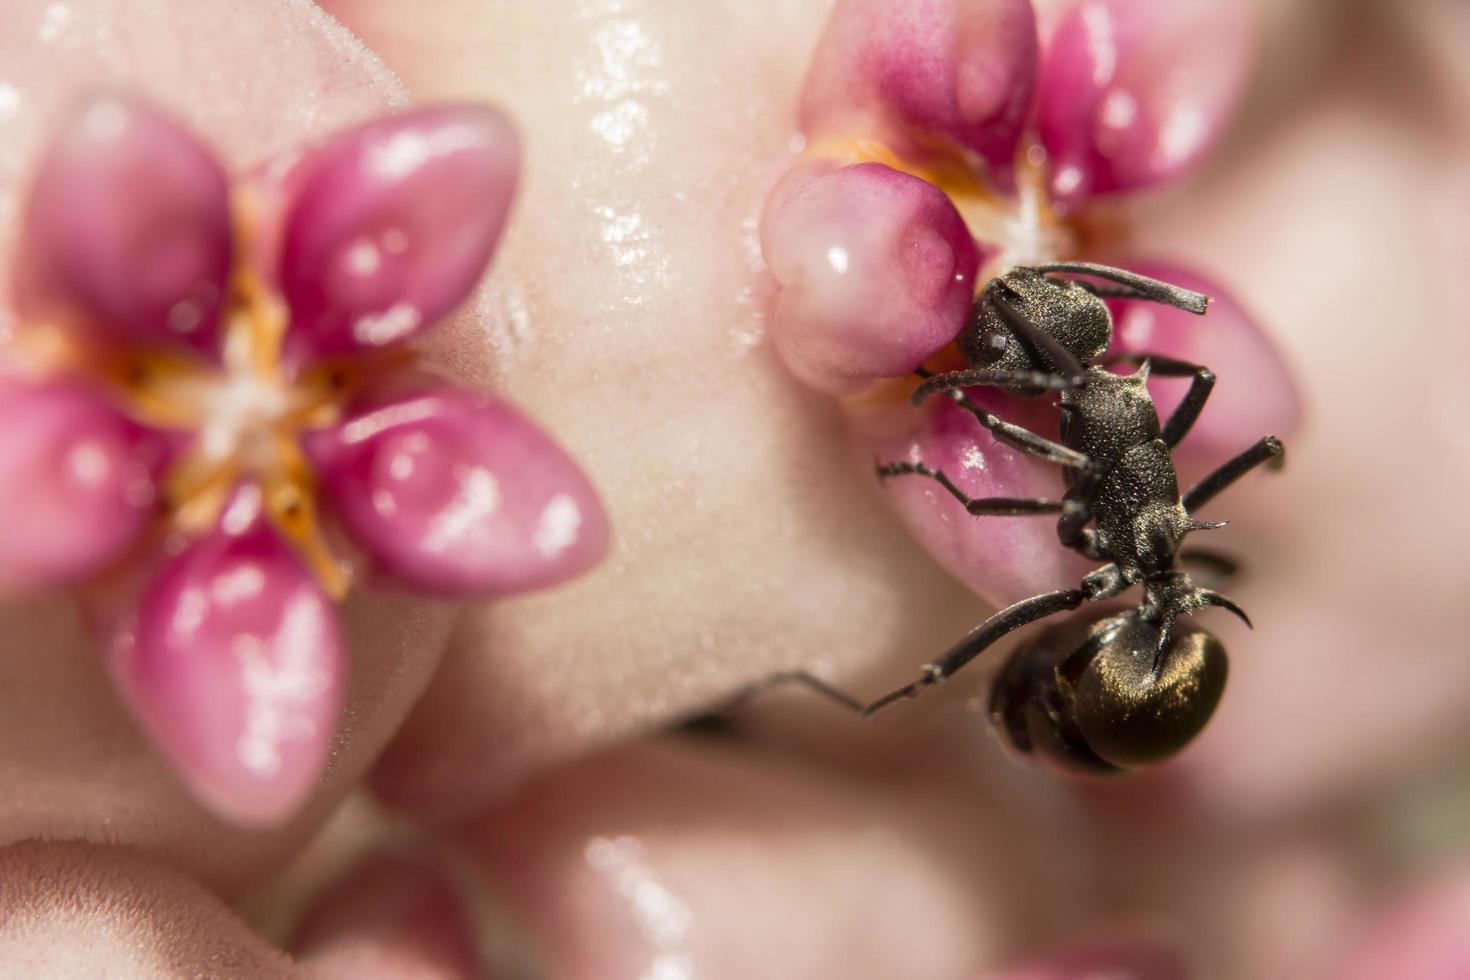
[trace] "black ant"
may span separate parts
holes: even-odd
[[[870,702],[860,701],[806,672],[778,673],[739,697],[779,683],[799,682],[866,717],[943,682],[1006,634],[1055,613],[1114,598],[1136,583],[1144,590],[1136,608],[1057,626],[1013,654],[994,686],[990,711],[997,728],[1016,750],[1063,769],[1110,773],[1162,759],[1186,745],[1204,726],[1222,694],[1227,668],[1223,645],[1198,627],[1176,626],[1177,616],[1208,606],[1223,607],[1250,624],[1243,610],[1214,590],[1197,587],[1177,565],[1179,544],[1190,531],[1223,526],[1199,521],[1190,515],[1250,470],[1283,454],[1281,441],[1267,435],[1181,495],[1171,453],[1199,417],[1216,379],[1206,367],[1156,355],[1114,357],[1138,365],[1132,375],[1113,374],[1100,363],[1112,341],[1112,322],[1104,297],[1150,300],[1203,315],[1207,296],[1128,272],[1092,263],[1051,263],[1015,269],[989,282],[977,298],[956,346],[971,368],[924,377],[912,397],[914,405],[945,392],[1002,443],[1062,466],[1067,490],[1061,499],[970,498],[941,471],[908,461],[877,466],[879,479],[911,474],[936,480],[973,515],[1059,515],[1057,531],[1062,544],[1104,564],[1075,587],[1036,595],[998,612],[925,667],[919,678]],[[1026,397],[1057,390],[1061,417],[1059,442],[1003,420],[967,399],[962,388],[989,384]],[[1146,385],[1150,373],[1192,378],[1187,394],[1162,425]],[[1083,275],[1108,281],[1107,287],[1047,274]]]

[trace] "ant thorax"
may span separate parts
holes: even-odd
[[[1061,441],[1096,460],[1116,460],[1130,447],[1146,444],[1161,437],[1161,427],[1156,407],[1147,387],[1148,371],[1145,366],[1132,374],[1119,375],[1098,367],[1089,370],[1085,387],[1062,392],[1061,402]]]

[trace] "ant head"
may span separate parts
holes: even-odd
[[[1202,294],[1110,266],[1079,262],[1058,262],[1029,267],[1017,267],[988,283],[975,302],[957,342],[961,353],[970,365],[1001,370],[1036,371],[1074,376],[1105,354],[1112,340],[1112,321],[1103,297],[1115,297],[1156,302],[1199,314],[1205,313],[1209,299]],[[1107,281],[1102,285],[1052,278],[1047,273],[1077,274]],[[1014,388],[1019,394],[1038,394],[1038,389]]]
[[[1013,654],[995,683],[991,707],[993,723],[1015,750],[1050,768],[1073,773],[1113,773],[1160,761],[1178,752],[1198,734],[1211,716],[1223,691],[1228,667],[1223,646],[1212,635],[1198,628],[1175,626],[1159,650],[1160,628],[1131,611],[1096,621],[1076,620],[1051,628]]]
[[[972,366],[1011,370],[1069,374],[1103,356],[1112,341],[1112,319],[1103,300],[1079,282],[1049,278],[1032,268],[1016,268],[989,283],[975,301],[965,327],[958,338],[959,351]],[[1058,347],[1073,359],[1070,365],[1056,353]]]

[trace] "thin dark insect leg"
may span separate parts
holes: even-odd
[[[1050,272],[1092,276],[1110,281],[1133,291],[1136,295],[1131,298],[1153,301],[1183,309],[1200,315],[1206,311],[1209,300],[1204,294],[1114,267],[1094,263],[1080,262],[1052,262],[1038,265],[1032,268],[1041,273]]]
[[[1057,524],[1057,534],[1061,544],[1090,558],[1103,558],[1098,552],[1095,537],[1085,526],[1092,520],[1092,502],[1095,491],[1096,480],[1090,474],[1084,476],[1083,481],[1068,494],[1063,502],[1062,515]]]
[[[918,475],[927,477],[936,481],[965,506],[966,510],[972,515],[1019,516],[1058,513],[1063,511],[1064,504],[1060,501],[1041,498],[1009,498],[1003,497],[973,498],[964,493],[942,470],[933,469],[922,463],[895,462],[876,466],[875,471],[880,480],[899,475]]]
[[[1003,420],[975,404],[960,389],[951,389],[946,392],[961,408],[970,414],[998,440],[1014,448],[1047,461],[1089,472],[1096,468],[1089,457]],[[921,366],[914,369],[913,374],[926,381],[948,375],[937,375]]]
[[[1179,444],[1196,422],[1215,385],[1216,375],[1206,367],[1197,367],[1184,398],[1176,407],[1165,422],[1162,433],[1163,440],[1171,449]]]
[[[1093,507],[1102,473],[1097,467],[1079,472],[1069,483],[1069,487],[1063,499],[1063,511],[1056,528],[1059,540],[1062,545],[1087,557],[1101,560],[1107,557],[1100,553],[1095,532],[1087,528],[1093,517]],[[1063,414],[1063,432],[1071,421],[1071,412],[1064,407]]]
[[[974,629],[939,658],[925,665],[919,678],[872,701],[863,707],[862,714],[871,715],[893,704],[916,697],[925,688],[944,682],[1004,636],[1035,621],[1062,611],[1076,609],[1086,600],[1087,594],[1080,588],[1046,593],[1026,599],[998,612]]]
[[[923,689],[943,682],[998,640],[1016,629],[1057,612],[1076,608],[1087,598],[1083,590],[1062,590],[1036,596],[1017,603],[995,614],[970,633],[940,658],[924,666],[919,679],[866,703],[805,671],[790,671],[774,674],[740,690],[726,704],[723,710],[729,710],[765,691],[789,684],[800,684],[827,699],[862,716],[870,716],[898,702],[916,697]]]
[[[806,687],[823,697],[859,714],[866,714],[866,706],[863,702],[836,688],[807,671],[784,671],[770,675],[739,690],[718,709],[721,713],[731,711],[745,702],[769,690],[791,684],[798,684]]]
[[[939,375],[925,374],[926,380],[916,388],[911,397],[912,404],[918,405],[936,393],[977,385],[1020,386],[1050,390],[1070,390],[1076,387],[1074,379],[1044,372],[987,369],[968,369],[948,372]]]
[[[1047,439],[1025,428],[1005,421],[974,403],[961,390],[953,390],[947,393],[957,405],[970,414],[999,441],[1013,448],[1049,462],[1090,472],[1096,467],[1091,459],[1084,454]]]
[[[1068,350],[1039,326],[1023,315],[1001,296],[999,290],[992,287],[987,290],[987,297],[1010,327],[1031,346],[1043,352],[1060,374],[1072,380],[1072,387],[1079,387],[1085,383],[1085,369]]]
[[[1192,512],[1205,504],[1252,469],[1266,462],[1281,459],[1285,448],[1276,436],[1266,436],[1207,476],[1183,495],[1181,502],[1186,512]]]
[[[1161,376],[1176,377],[1193,377],[1184,398],[1170,415],[1163,427],[1162,437],[1167,445],[1172,448],[1178,445],[1196,422],[1216,382],[1216,375],[1206,367],[1159,355],[1130,353],[1111,358],[1109,362],[1128,361],[1139,364],[1147,362],[1152,372]]]

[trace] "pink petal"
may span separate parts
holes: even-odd
[[[439,595],[488,597],[539,588],[566,580],[594,566],[607,550],[608,530],[602,506],[585,476],[556,443],[502,400],[461,389],[442,388],[384,402],[335,429],[316,433],[306,447],[323,474],[322,490],[339,520],[385,571],[412,587]]]
[[[102,571],[136,543],[154,512],[157,476],[167,453],[166,439],[129,421],[90,388],[67,382],[35,384],[0,378],[0,515],[0,590],[35,591],[77,583]]]
[[[16,304],[25,318],[149,345],[182,343],[204,351],[212,347],[231,262],[232,236],[225,175],[207,148],[168,118],[143,105],[112,97],[91,101],[63,127],[40,165],[26,208],[17,256]]]
[[[973,516],[934,480],[909,474],[886,479],[880,490],[906,525],[934,559],[987,600],[1000,605],[1041,592],[1073,585],[1094,565],[1059,545],[1055,516]],[[1064,490],[1060,469],[996,442],[972,417],[946,398],[934,398],[916,411],[904,401],[871,408],[853,417],[859,455],[865,465],[898,461],[919,462],[943,471],[970,497],[1060,497]],[[1044,401],[1027,401],[987,389],[972,389],[969,394],[980,406],[1049,438],[1057,438],[1058,410]]]
[[[957,211],[944,193],[925,181],[877,163],[840,167],[823,161],[796,168],[771,194],[763,214],[762,243],[765,260],[780,289],[775,302],[772,332],[777,349],[792,372],[812,387],[836,393],[857,389],[873,378],[903,376],[955,337],[969,311],[980,254]]]
[[[1252,36],[1249,6],[1230,0],[1080,0],[1060,18],[1042,57],[1037,104],[1037,129],[1049,155],[1053,199],[1068,206],[1096,195],[1142,189],[1180,175],[1204,155],[1226,126],[1242,89],[1249,65]]]
[[[1329,980],[1376,980],[1390,977],[1411,980],[1461,980],[1470,975],[1470,870],[1464,867],[1462,858],[1452,874],[1400,900],[1366,927],[1343,954],[1337,970],[1323,975]]]
[[[503,114],[489,107],[455,106],[425,109],[379,120],[342,134],[308,153],[285,177],[287,200],[280,246],[279,283],[292,312],[291,354],[298,359],[390,345],[417,334],[460,303],[484,273],[506,222],[520,167],[519,141]]]
[[[1183,459],[1218,464],[1267,433],[1287,437],[1297,430],[1302,416],[1301,396],[1281,353],[1248,313],[1219,284],[1195,272],[1163,262],[1123,260],[1122,267],[1210,295],[1212,303],[1203,317],[1157,304],[1138,301],[1109,301],[1115,318],[1113,352],[1155,353],[1209,367],[1218,380],[1200,417],[1180,446],[1177,454]],[[1182,400],[1189,383],[1187,379],[1170,379],[1153,375],[1148,383],[1162,419]]]
[[[1029,110],[1037,62],[1036,25],[1029,0],[841,0],[814,55],[801,98],[801,127],[808,137],[878,138],[905,157],[958,149],[979,155],[1005,183],[1013,164],[1017,140]]]
[[[276,535],[262,514],[258,491],[242,488],[226,511],[218,529],[166,563],[114,639],[112,665],[115,678],[161,751],[172,761],[198,798],[219,814],[243,825],[270,825],[287,818],[311,791],[327,758],[342,697],[344,667],[338,626],[332,605],[297,557]]]

